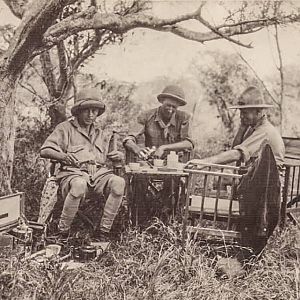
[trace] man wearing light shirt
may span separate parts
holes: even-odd
[[[265,109],[272,107],[272,105],[264,103],[264,100],[259,90],[255,87],[251,86],[244,91],[240,97],[237,105],[230,107],[232,109],[239,109],[240,113],[241,125],[234,139],[232,149],[213,156],[202,159],[194,159],[188,162],[188,164],[198,164],[204,162],[209,163],[224,164],[241,161],[247,164],[256,159],[263,145],[266,143],[270,144],[279,171],[283,168],[285,149],[284,144],[279,132],[277,130],[268,120],[265,113]]]

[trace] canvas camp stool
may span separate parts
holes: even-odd
[[[183,220],[183,240],[187,237],[188,232],[196,233],[206,239],[208,236],[217,239],[234,240],[242,238],[240,232],[235,230],[240,218],[239,202],[236,196],[236,188],[240,178],[243,176],[239,174],[240,168],[234,166],[214,164],[202,163],[197,165],[195,169],[184,169],[189,174]]]

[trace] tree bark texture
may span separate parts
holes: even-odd
[[[12,169],[14,154],[15,127],[15,85],[18,79],[17,77],[16,77],[2,74],[0,77],[0,119],[0,161],[0,196],[12,192],[11,188],[10,181],[12,174]]]
[[[10,181],[12,174],[12,166],[14,154],[15,128],[15,89],[21,73],[26,65],[33,57],[34,50],[40,47],[43,34],[56,20],[63,7],[67,4],[76,1],[58,0],[31,1],[31,8],[25,11],[21,23],[15,33],[14,37],[8,49],[2,56],[0,62],[0,152],[0,194],[4,195],[12,192]],[[7,1],[12,3],[14,1]]]

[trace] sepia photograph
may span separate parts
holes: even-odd
[[[57,300],[81,299],[126,300],[291,300],[300,299],[300,105],[300,0],[0,0],[0,299]]]

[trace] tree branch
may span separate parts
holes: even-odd
[[[251,70],[255,76],[264,88],[267,93],[273,102],[280,108],[280,103],[276,100],[267,87],[264,82],[257,73],[256,71],[250,64],[242,55],[242,54],[236,51],[236,52],[238,55]]]
[[[45,84],[46,85],[45,79],[44,78],[37,68],[34,64],[35,63],[30,62],[29,61],[28,66],[32,68],[38,77],[40,77]]]
[[[65,39],[71,35],[83,30],[96,29],[101,29],[110,30],[116,33],[123,33],[135,28],[148,28],[154,30],[170,32],[184,38],[196,41],[201,42],[225,38],[241,46],[248,47],[250,45],[244,45],[237,41],[229,38],[232,36],[256,32],[264,27],[276,24],[296,22],[300,20],[300,15],[289,15],[282,17],[266,18],[248,21],[239,22],[236,24],[224,24],[217,26],[213,26],[206,21],[201,15],[201,9],[203,5],[194,12],[172,18],[164,19],[156,18],[152,16],[138,13],[123,16],[111,13],[102,13],[96,12],[96,9],[92,7],[85,11],[71,16],[52,26],[45,32],[43,40],[44,46],[49,47],[61,40]],[[195,19],[211,30],[208,32],[197,32],[178,26],[178,23],[191,19]]]
[[[112,41],[115,37],[115,35],[109,31],[105,30],[95,30],[95,35],[92,40],[87,41],[86,46],[87,47],[83,47],[81,51],[79,56],[72,62],[73,69],[77,69],[86,59],[92,55],[99,49],[100,49],[106,44]]]
[[[158,31],[168,32],[172,33],[186,39],[202,43],[214,40],[223,39],[222,35],[226,39],[228,35],[231,36],[237,35],[248,34],[256,32],[262,29],[262,27],[257,28],[255,29],[251,29],[241,33],[239,29],[233,30],[229,33],[231,34],[221,32],[221,31],[217,34],[213,32],[208,32],[202,33],[190,30],[187,29],[179,26],[171,26],[169,27],[164,27]],[[241,46],[246,46],[242,44],[241,44]]]
[[[252,48],[252,46],[250,45],[246,45],[236,40],[231,38],[223,33],[218,29],[213,26],[199,15],[196,19],[205,26],[209,29],[210,29],[212,33],[214,33],[218,35],[222,38],[227,39],[227,40],[236,44],[240,46],[242,46],[248,48]]]
[[[4,0],[4,1],[11,11],[17,18],[22,19],[23,15],[26,10],[26,7],[28,3],[30,0]]]
[[[167,19],[160,19],[152,16],[141,14],[131,14],[123,16],[117,14],[99,13],[96,12],[95,8],[92,7],[85,11],[75,14],[52,26],[47,30],[44,36],[44,43],[47,45],[54,45],[56,42],[80,31],[91,29],[104,29],[112,31],[116,33],[123,33],[134,28],[140,27],[158,30],[167,25],[173,25],[180,22],[192,19],[198,14],[198,10],[195,12]]]
[[[49,51],[44,51],[40,56],[40,60],[43,73],[43,78],[46,84],[46,86],[48,90],[51,97],[51,98],[55,98],[56,96],[56,85],[55,78],[53,72],[54,68],[52,63]]]
[[[284,87],[284,81],[283,64],[282,55],[280,47],[279,39],[278,26],[279,25],[275,24],[275,35],[276,47],[278,55],[279,63],[279,67],[276,68],[278,69],[280,76],[280,101],[281,107],[283,103]]]
[[[23,88],[36,97],[37,97],[41,100],[43,104],[47,103],[47,100],[38,94],[34,87],[31,84],[27,82],[27,85],[25,85],[20,81],[17,83]]]
[[[17,75],[21,73],[25,66],[35,55],[34,50],[40,46],[41,44],[42,37],[46,30],[48,28],[52,25],[59,15],[64,6],[65,6],[76,1],[77,0],[42,0],[38,1],[31,1],[31,8],[24,13],[21,24],[18,27],[11,43],[2,60],[2,69],[8,70],[11,74],[15,74]]]
[[[59,65],[60,74],[59,79],[57,85],[57,92],[60,96],[61,95],[63,90],[64,90],[64,86],[65,86],[68,79],[68,67],[65,52],[64,42],[62,41],[57,44],[57,50]]]

